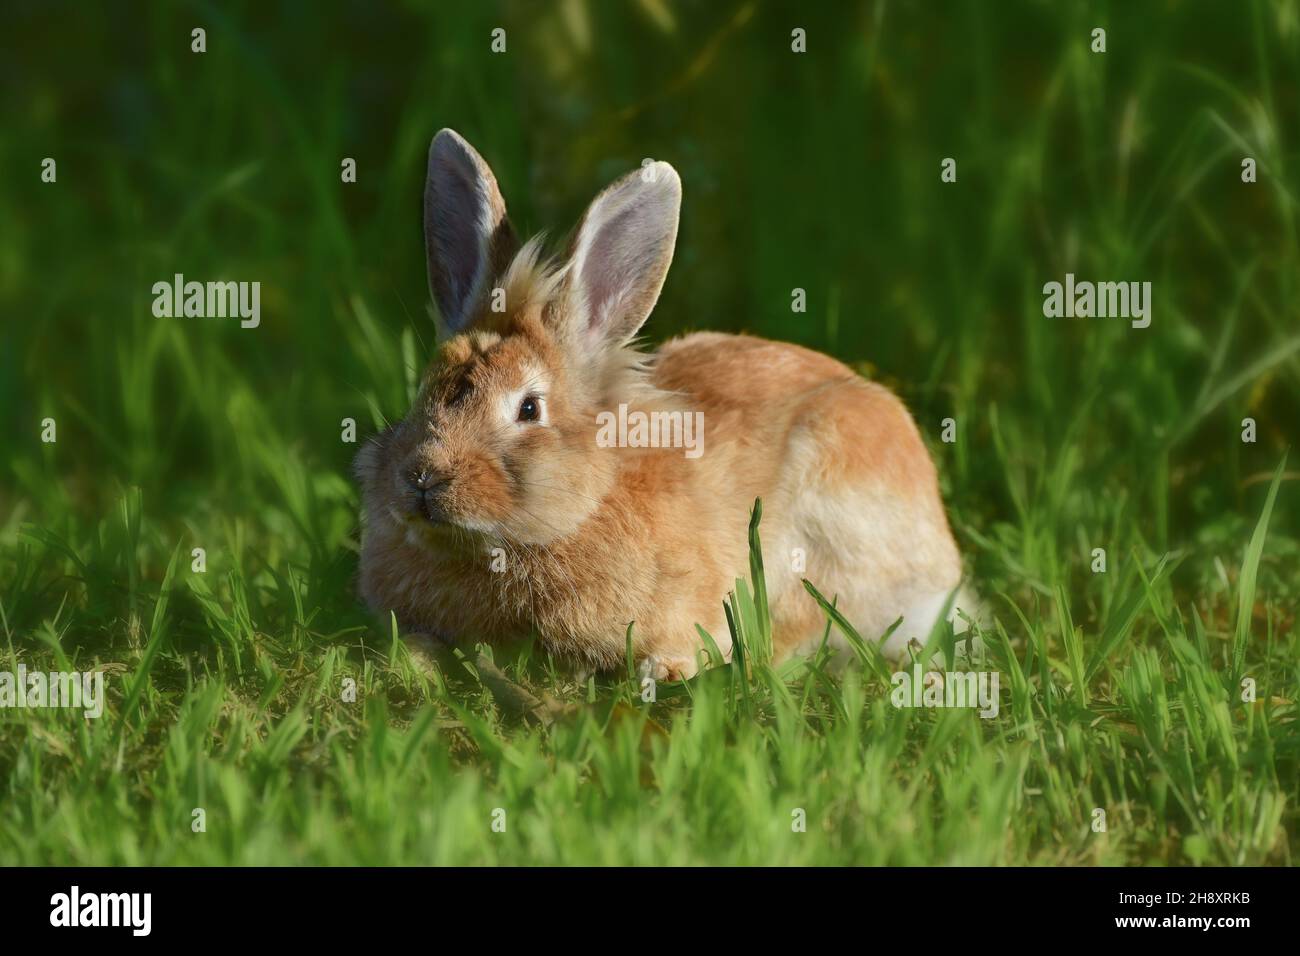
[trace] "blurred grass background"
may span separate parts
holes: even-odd
[[[520,230],[565,234],[597,189],[647,156],[673,161],[686,183],[681,239],[666,292],[646,331],[653,341],[692,328],[743,330],[797,341],[861,364],[903,392],[928,432],[952,414],[963,433],[946,471],[961,487],[958,510],[983,499],[996,515],[1010,506],[1003,469],[984,467],[995,421],[1008,432],[1022,481],[1069,453],[1129,503],[1161,546],[1243,504],[1243,482],[1274,464],[1298,423],[1296,188],[1297,16],[1295,3],[1115,5],[946,3],[714,4],[567,2],[553,4],[315,5],[127,5],[132,13],[86,5],[13,4],[5,60],[0,298],[6,313],[2,395],[7,504],[39,509],[44,521],[102,512],[129,483],[179,517],[210,507],[225,515],[258,514],[267,488],[246,443],[284,445],[313,483],[341,472],[353,450],[337,441],[339,420],[403,412],[408,383],[399,349],[405,331],[421,363],[430,343],[419,205],[427,140],[442,125],[461,130],[495,167]],[[173,275],[262,281],[263,327],[247,332],[221,321],[154,320],[149,286]],[[1082,278],[1154,282],[1154,324],[1043,319],[1041,286],[1069,271]],[[33,441],[42,416],[59,420],[62,443],[46,448]],[[1260,443],[1245,447],[1236,437],[1244,414],[1259,419]],[[809,53],[790,53],[792,24],[808,30]],[[1108,29],[1108,53],[1088,51],[1093,24]],[[1240,182],[1240,157],[1258,160],[1259,183]],[[334,527],[316,544],[334,554],[348,528]],[[192,26],[208,29],[208,53],[190,52]],[[958,159],[958,183],[940,183],[939,161]],[[358,183],[340,183],[341,158],[357,159]],[[44,156],[59,161],[57,185],[38,178]],[[507,29],[507,54],[490,52],[489,32]],[[808,290],[808,313],[790,312],[794,287]]]
[[[563,1],[555,3],[7,4],[0,59],[0,422],[0,601],[11,658],[133,663],[142,680],[135,754],[142,782],[155,771],[157,736],[197,700],[194,682],[215,678],[269,722],[320,681],[320,656],[376,681],[369,651],[390,638],[356,603],[357,500],[339,422],[355,417],[362,435],[403,411],[432,342],[420,220],[425,151],[437,128],[457,128],[494,167],[519,232],[564,235],[599,188],[648,157],[670,161],[684,179],[684,206],[675,262],[646,334],[651,343],[690,329],[742,330],[822,348],[896,389],[912,407],[938,458],[955,528],[979,588],[1014,600],[1030,629],[1053,630],[1062,587],[1085,634],[1103,627],[1128,592],[1118,579],[1172,551],[1178,558],[1132,637],[1164,653],[1173,605],[1195,609],[1216,649],[1233,633],[1238,566],[1272,474],[1300,425],[1297,204],[1300,181],[1300,7],[1292,0],[1120,3]],[[1295,617],[1300,574],[1294,456],[1272,515],[1254,619],[1289,728],[1297,683]],[[244,331],[234,319],[154,319],[150,286],[179,272],[189,279],[261,281],[262,326]],[[1042,286],[1069,271],[1080,279],[1153,282],[1152,324],[1042,317]],[[1031,859],[1054,824],[1041,822],[1009,851],[994,840],[960,858],[954,833],[879,861]],[[0,768],[27,782],[49,744],[36,716],[3,716]],[[85,791],[101,771],[96,728],[64,771]],[[1261,780],[1295,805],[1295,737]],[[1105,860],[1182,859],[1159,832]],[[52,834],[28,858],[122,859],[108,844],[77,857]],[[66,798],[52,775],[22,819],[33,826]],[[180,548],[177,592],[157,617],[168,556]],[[1277,834],[1242,857],[1219,847],[1223,861],[1279,859]],[[159,859],[156,842],[134,830],[137,859]],[[1110,573],[1089,573],[1091,548],[1107,548]],[[188,553],[206,547],[207,577],[189,574]],[[942,418],[957,419],[957,444],[936,443]],[[1089,51],[1092,28],[1107,29],[1107,53]],[[357,183],[339,182],[343,157],[357,160]],[[940,182],[942,158],[957,159],[958,182]],[[39,441],[44,417],[57,419],[58,443]],[[207,29],[207,53],[190,52],[192,28]],[[58,183],[40,182],[43,158],[57,159]],[[1258,420],[1258,442],[1241,443],[1243,417]],[[1244,156],[1258,161],[1258,183],[1241,183]],[[791,53],[792,28],[807,30],[807,54]],[[806,314],[789,309],[794,287],[808,293]],[[495,27],[506,29],[507,53],[490,51]],[[149,813],[122,797],[122,820]],[[301,754],[275,751],[287,774]]]

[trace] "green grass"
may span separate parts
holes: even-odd
[[[1253,863],[1290,861],[1299,738],[1292,703],[1299,647],[1268,624],[1261,646],[1245,645],[1246,671],[1264,691],[1254,706],[1238,702],[1236,645],[1169,600],[1164,564],[1116,576],[1116,592],[1100,634],[1068,633],[1068,598],[1058,593],[1058,616],[1023,624],[1025,640],[1014,640],[1000,622],[986,633],[987,665],[1007,678],[1001,714],[983,721],[972,710],[902,710],[889,704],[889,674],[868,642],[846,627],[859,661],[840,674],[822,654],[775,669],[764,662],[766,603],[740,587],[733,598],[736,660],[683,685],[665,685],[648,705],[634,674],[577,684],[520,652],[500,671],[490,654],[429,659],[360,627],[325,633],[312,625],[341,613],[315,604],[316,582],[286,570],[238,571],[256,556],[241,551],[215,599],[205,580],[172,558],[157,587],[143,584],[125,628],[112,708],[97,722],[70,711],[25,711],[5,723],[6,788],[0,854],[13,863],[739,863]],[[90,593],[117,590],[143,548],[139,496],[131,495],[95,537],[104,544],[92,569],[53,535],[31,534],[12,607],[39,596],[26,589],[59,563]],[[1236,600],[1249,620],[1264,535],[1282,470],[1278,469],[1241,571]],[[71,622],[56,613],[35,637],[50,647],[41,657],[69,670],[90,664],[62,651]],[[1129,639],[1138,621],[1159,632],[1159,642]],[[195,807],[204,809],[206,832],[190,831]],[[249,619],[277,619],[277,630],[253,630]],[[1106,833],[1090,829],[1096,808],[1105,810]],[[491,829],[497,808],[505,811],[505,832]],[[355,703],[344,692],[347,678],[356,681]],[[792,826],[802,809],[807,831]]]
[[[128,26],[89,6],[75,17],[18,16],[0,132],[0,668],[104,669],[109,707],[100,721],[58,711],[0,710],[0,863],[435,863],[1292,864],[1300,828],[1300,515],[1291,447],[1300,431],[1300,245],[1297,230],[1300,21],[1295,3],[1180,4],[1157,16],[1132,5],[979,4],[699,5],[501,5],[272,19],[260,5],[151,7]],[[458,127],[494,165],[521,231],[565,229],[598,188],[648,155],[674,162],[686,189],[677,258],[647,333],[653,341],[689,328],[743,329],[824,349],[900,391],[932,447],[971,578],[988,606],[982,635],[1002,688],[1000,714],[893,708],[888,672],[866,641],[842,674],[817,658],[772,670],[760,559],[728,603],[744,658],[644,702],[631,672],[580,680],[533,645],[455,659],[415,656],[356,601],[357,498],[339,422],[352,416],[363,434],[403,412],[431,344],[418,215],[424,149],[442,125]],[[263,281],[263,327],[151,317],[149,285],[174,273]],[[1082,278],[1153,281],[1153,325],[1043,318],[1041,286],[1071,270]],[[189,54],[189,27],[208,24],[209,54]],[[808,27],[810,53],[788,54],[791,23]],[[505,25],[512,52],[494,59],[484,38]],[[359,183],[338,183],[339,157],[358,157]],[[1110,33],[1104,58],[1087,51],[1097,21]],[[939,183],[939,158],[958,157],[958,183]],[[1258,158],[1260,182],[1240,183],[1240,156]],[[56,186],[37,179],[45,155],[60,160]],[[808,290],[809,312],[789,313],[794,286]],[[39,441],[44,417],[57,419],[58,443]],[[959,440],[940,443],[940,421],[952,416]],[[1258,442],[1241,442],[1244,417],[1257,420]]]

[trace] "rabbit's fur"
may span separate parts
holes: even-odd
[[[425,200],[425,228],[431,288],[440,314],[442,342],[405,420],[370,441],[357,456],[365,523],[360,573],[361,593],[376,612],[395,611],[401,626],[452,640],[504,641],[535,630],[551,651],[606,669],[622,665],[629,622],[637,661],[656,678],[686,678],[698,669],[701,625],[730,654],[723,602],[738,577],[748,577],[747,525],[754,499],[763,499],[762,543],[777,658],[818,645],[826,619],[800,581],[810,579],[865,636],[880,636],[902,615],[885,649],[895,655],[911,637],[924,640],[962,575],[940,496],[934,466],[907,410],[895,396],[824,354],[747,336],[700,332],[670,341],[653,354],[629,346],[658,298],[675,245],[681,192],[678,174],[662,161],[633,172],[604,190],[588,208],[561,262],[542,262],[536,241],[519,248],[493,174],[478,153],[453,131],[443,129],[431,144]],[[597,416],[622,404],[632,411],[703,412],[703,453],[692,459],[679,448],[599,447]]]

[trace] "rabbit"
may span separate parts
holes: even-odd
[[[755,498],[763,501],[761,535],[776,662],[819,647],[827,618],[801,582],[810,579],[866,637],[879,638],[901,617],[882,649],[896,659],[910,640],[925,641],[961,580],[961,563],[942,503],[934,464],[908,411],[896,396],[822,353],[746,335],[699,332],[670,340],[655,352],[639,351],[632,342],[656,304],[674,252],[683,187],[668,162],[646,163],[600,192],[585,211],[561,259],[544,259],[539,238],[519,244],[495,177],[480,155],[456,132],[444,128],[430,143],[424,199],[426,254],[440,344],[405,418],[366,443],[354,461],[364,506],[359,589],[373,612],[395,614],[401,627],[449,641],[503,642],[535,632],[550,653],[597,671],[625,666],[628,628],[640,672],[658,680],[687,680],[701,667],[701,626],[729,659],[731,644],[723,603],[738,577],[748,577],[748,523]],[[600,421],[619,410],[704,423],[695,456],[682,448],[600,440]]]

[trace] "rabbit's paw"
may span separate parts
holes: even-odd
[[[452,642],[440,636],[428,632],[414,631],[402,635],[401,639],[406,646],[413,660],[423,671],[428,672],[436,669],[436,662],[440,656],[446,655],[452,646]]]
[[[698,670],[698,664],[694,657],[687,655],[650,655],[641,662],[638,675],[643,678],[648,677],[658,682],[665,681],[684,681],[694,677]]]

